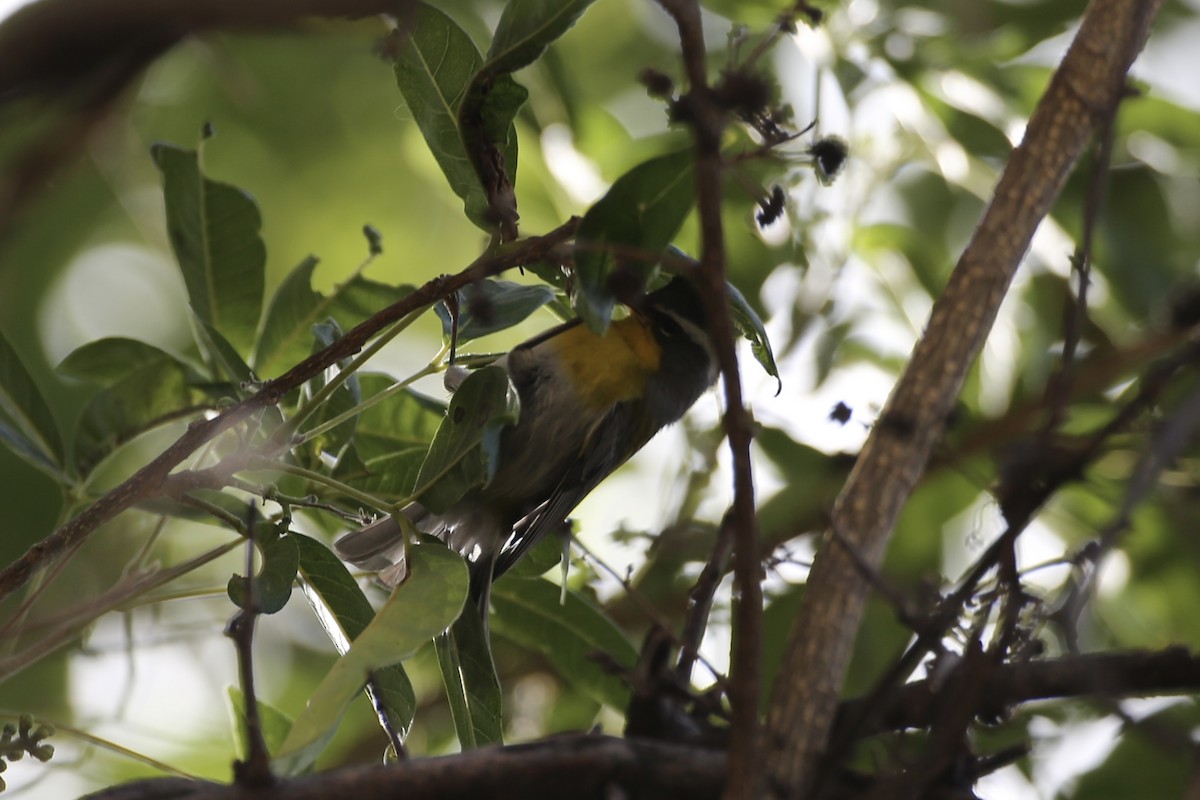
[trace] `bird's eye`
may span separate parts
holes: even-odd
[[[663,314],[658,316],[658,329],[665,337],[672,338],[682,335],[683,330],[679,323],[670,315]]]

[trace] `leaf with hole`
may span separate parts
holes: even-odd
[[[240,608],[248,610],[252,600],[255,611],[265,614],[273,614],[283,609],[290,599],[299,564],[299,553],[295,537],[287,533],[278,536],[268,532],[256,542],[262,560],[259,573],[250,578],[235,574],[230,579],[227,586],[227,592],[232,602]]]

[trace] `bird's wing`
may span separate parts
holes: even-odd
[[[549,534],[559,530],[569,514],[595,487],[643,445],[649,437],[640,423],[642,401],[619,402],[590,431],[581,450],[581,457],[572,463],[546,501],[533,510],[516,526],[513,536],[497,557],[493,575],[497,578],[510,568],[531,548]]]

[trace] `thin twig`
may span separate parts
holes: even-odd
[[[1068,304],[1065,314],[1063,348],[1058,369],[1048,382],[1047,396],[1050,400],[1051,412],[1047,418],[1044,433],[1056,431],[1064,420],[1072,389],[1075,356],[1087,318],[1088,303],[1087,294],[1090,283],[1093,247],[1096,226],[1102,211],[1110,171],[1117,116],[1121,102],[1125,96],[1124,92],[1114,97],[1112,106],[1105,120],[1099,140],[1083,214],[1083,227],[1080,245],[1072,261],[1072,267],[1078,283],[1074,302]]]
[[[253,639],[255,623],[260,612],[254,580],[255,545],[258,516],[256,507],[252,504],[248,506],[246,522],[246,551],[243,605],[229,623],[224,633],[233,641],[237,656],[242,693],[246,758],[234,762],[234,781],[249,790],[271,785],[274,781],[270,766],[270,755],[264,739],[255,688],[253,664]]]
[[[693,666],[699,654],[716,591],[725,575],[733,549],[734,533],[729,514],[726,513],[719,528],[716,543],[709,558],[689,593],[687,614],[680,640],[680,656],[676,671],[679,678],[684,681],[690,681]]]
[[[687,105],[694,135],[697,203],[701,229],[701,265],[699,276],[713,344],[724,383],[726,408],[723,420],[732,456],[734,487],[733,509],[735,598],[732,652],[732,740],[725,798],[752,798],[757,792],[758,769],[759,697],[762,609],[761,566],[759,558],[750,453],[751,421],[743,401],[731,318],[725,298],[726,251],[722,218],[722,177],[724,166],[720,144],[727,116],[715,99],[707,77],[708,64],[699,5],[695,0],[658,0],[677,25],[690,91],[679,102]]]

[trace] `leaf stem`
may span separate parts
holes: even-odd
[[[416,319],[427,311],[431,304],[425,304],[413,310],[387,328],[323,386],[294,414],[274,434],[275,442],[281,442],[295,434],[301,424],[310,416],[368,360],[372,357],[396,336],[412,324]]]
[[[443,345],[436,356],[427,365],[417,372],[369,398],[340,414],[313,427],[300,436],[294,443],[300,445],[305,443],[348,420],[406,388],[421,378],[444,371],[445,367],[442,361],[449,349],[448,345]]]

